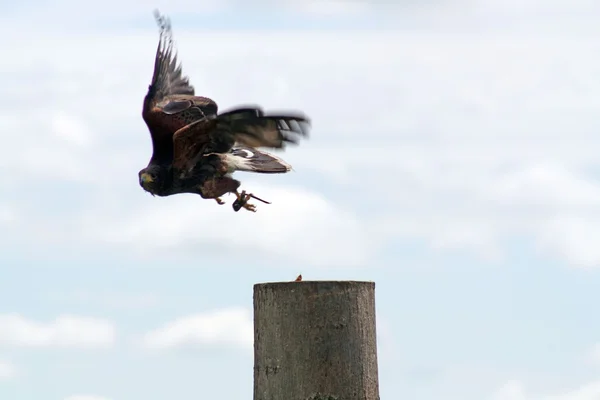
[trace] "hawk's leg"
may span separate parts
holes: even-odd
[[[233,208],[236,212],[243,208],[256,213],[256,206],[248,203],[248,199],[252,198],[256,199],[262,202],[268,204],[272,204],[269,202],[261,199],[250,193],[247,194],[244,190],[241,194],[236,190],[234,192],[237,198],[233,204]]]
[[[226,204],[220,197],[227,193],[235,191],[240,185],[239,181],[226,177],[213,177],[215,178],[208,179],[202,184],[196,187],[197,192],[202,198],[207,199],[211,199],[215,201],[220,205]]]

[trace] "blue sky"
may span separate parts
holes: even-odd
[[[5,140],[0,150],[0,164],[6,172],[0,191],[0,398],[15,400],[147,400],[199,398],[252,398],[252,287],[256,282],[293,280],[301,272],[305,280],[354,279],[376,281],[381,399],[446,400],[597,400],[600,396],[600,323],[592,317],[600,300],[600,199],[597,110],[600,106],[600,7],[591,1],[430,1],[418,7],[413,1],[391,7],[375,2],[258,2],[249,8],[230,2],[162,1],[154,5],[171,18],[180,59],[197,92],[215,99],[222,109],[254,102],[269,110],[301,109],[312,117],[311,139],[281,154],[295,169],[284,176],[239,175],[244,187],[273,202],[251,215],[189,195],[161,199],[149,196],[137,185],[137,172],[149,162],[151,142],[140,114],[158,38],[151,6],[136,0],[87,4],[64,0],[0,5],[0,34],[8,40],[0,67],[4,79],[0,123]]]

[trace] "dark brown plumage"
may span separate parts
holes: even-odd
[[[248,106],[237,108],[218,115],[218,105],[208,97],[196,96],[187,76],[183,75],[174,50],[171,26],[169,20],[155,11],[155,16],[160,29],[160,37],[155,59],[154,73],[143,104],[142,116],[150,132],[152,140],[153,152],[148,166],[139,172],[140,185],[153,195],[166,196],[179,193],[197,193],[206,198],[212,198],[223,204],[219,197],[229,192],[236,193],[237,199],[234,209],[242,207],[253,210],[253,206],[246,204],[249,197],[257,198],[251,194],[243,196],[237,192],[240,182],[229,176],[237,170],[261,173],[286,173],[291,167],[275,156],[255,148],[260,147],[284,149],[287,143],[297,143],[300,137],[307,135],[310,121],[301,113],[291,114],[265,115],[259,107]]]

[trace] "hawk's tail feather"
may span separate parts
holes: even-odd
[[[288,172],[292,169],[290,165],[281,159],[271,154],[252,148],[239,146],[234,148],[228,153],[224,155],[225,161],[229,167],[230,171],[242,171],[258,173],[284,173]]]
[[[296,144],[301,136],[308,136],[308,129],[310,122],[306,116],[300,113],[284,113],[273,115],[265,115],[259,107],[242,107],[218,115],[218,119],[223,128],[232,133],[236,142],[249,147],[259,147],[282,148],[288,143]]]

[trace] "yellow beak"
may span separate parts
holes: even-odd
[[[150,174],[146,173],[142,173],[141,175],[141,179],[143,183],[149,183],[153,182],[152,176]]]

